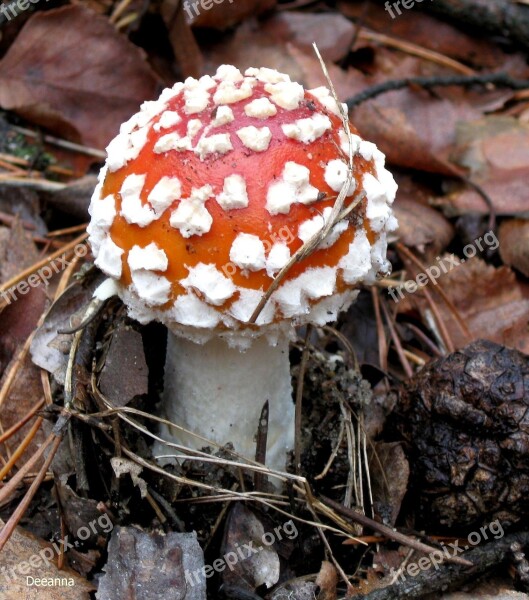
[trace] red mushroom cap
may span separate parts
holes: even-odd
[[[372,143],[362,141],[352,127],[354,183],[347,192],[345,207],[365,191],[365,196],[349,218],[338,223],[316,251],[290,269],[253,326],[247,323],[259,300],[292,255],[323,226],[347,177],[349,143],[335,102],[326,87],[306,91],[286,75],[270,69],[248,69],[244,77],[234,66],[222,65],[214,77],[191,78],[164,91],[157,102],[148,102],[125,124],[107,149],[108,157],[91,204],[90,240],[98,266],[117,282],[119,294],[129,306],[130,315],[144,323],[155,318],[188,335],[193,331],[237,332],[250,337],[287,321],[324,323],[335,318],[338,311],[352,300],[354,287],[389,269],[385,258],[386,233],[397,226],[390,207],[397,189],[391,176],[384,168],[384,157]]]

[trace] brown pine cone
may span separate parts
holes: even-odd
[[[411,471],[410,500],[414,505],[419,521],[426,525],[463,526],[477,526],[499,519],[505,524],[514,523],[529,514],[529,357],[519,352],[488,341],[479,340],[450,355],[432,362],[402,387],[391,423],[405,439]]]

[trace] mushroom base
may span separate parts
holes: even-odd
[[[237,454],[254,460],[256,448],[256,435],[264,402],[269,401],[269,418],[266,465],[273,469],[284,471],[287,463],[287,453],[294,447],[294,430],[295,406],[293,402],[289,360],[289,342],[286,336],[280,336],[277,345],[271,346],[264,336],[256,339],[245,352],[229,347],[225,340],[215,337],[203,344],[198,344],[169,332],[165,374],[165,385],[161,413],[164,418],[222,446],[231,441]],[[208,442],[164,424],[160,433],[163,438],[194,449],[199,449],[208,446]],[[157,454],[171,454],[171,449],[160,444],[155,449]]]

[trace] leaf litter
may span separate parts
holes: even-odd
[[[59,555],[63,575],[68,562],[77,569],[75,594],[47,590],[48,598],[83,598],[97,586],[99,599],[130,597],[204,598],[333,599],[344,597],[408,597],[388,577],[389,572],[416,560],[417,543],[433,547],[486,523],[500,494],[493,490],[469,512],[444,489],[450,476],[459,498],[483,492],[484,474],[471,472],[476,447],[495,469],[494,457],[525,448],[526,425],[521,410],[527,357],[506,348],[528,352],[529,297],[526,234],[529,96],[523,91],[468,84],[435,87],[442,77],[506,71],[513,79],[528,80],[529,68],[520,48],[474,32],[463,22],[440,21],[426,6],[392,21],[380,2],[317,3],[260,1],[215,3],[193,18],[171,0],[158,4],[82,2],[57,7],[40,7],[9,24],[0,62],[0,102],[3,138],[18,141],[3,145],[0,154],[0,267],[3,284],[74,240],[83,230],[96,167],[105,146],[141,102],[154,98],[163,85],[214,70],[219,63],[278,68],[310,88],[327,83],[310,46],[317,42],[341,101],[377,84],[420,76],[432,79],[432,87],[412,85],[383,93],[350,109],[351,121],[384,151],[400,185],[395,210],[401,224],[388,252],[395,272],[361,297],[334,327],[301,333],[291,352],[292,372],[305,409],[300,437],[301,475],[288,475],[287,495],[279,496],[270,488],[254,489],[256,466],[235,463],[229,445],[161,469],[152,460],[152,411],[163,385],[164,333],[159,326],[140,327],[126,319],[118,302],[99,307],[86,327],[79,329],[98,276],[87,257],[13,303],[0,308],[0,387],[3,484],[0,490],[0,509],[11,537],[0,556],[23,561],[31,529],[47,540],[77,534],[85,522],[108,513],[114,526],[111,536],[91,536],[82,547]],[[464,246],[498,219],[499,250],[471,258],[439,279],[395,304],[387,292],[443,258],[462,257]],[[186,564],[194,572],[291,519],[299,535],[229,569],[186,589]],[[501,469],[502,484],[513,489],[500,500],[508,535],[524,534],[514,517],[522,510],[515,492],[524,475]],[[506,440],[487,425],[469,443],[452,414],[475,420],[474,404],[493,422],[500,414],[509,428]],[[450,565],[442,565],[437,580],[418,581],[419,596],[476,581],[470,573],[454,579]],[[524,584],[521,576],[496,586],[492,568],[483,567],[496,597]],[[497,554],[508,578],[509,546],[497,540],[482,547]],[[448,472],[438,433],[454,454],[454,469]],[[481,385],[467,389],[469,373]],[[43,463],[45,450],[55,456],[53,463]],[[406,410],[411,418],[392,424]],[[396,526],[398,537],[380,525]],[[441,489],[432,503],[433,484]]]

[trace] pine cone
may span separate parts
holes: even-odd
[[[415,506],[419,521],[425,525],[478,526],[499,519],[505,524],[514,523],[529,514],[529,358],[519,352],[488,341],[479,340],[448,356],[434,361],[403,386],[391,422],[406,441],[411,470],[411,501],[419,503]]]

